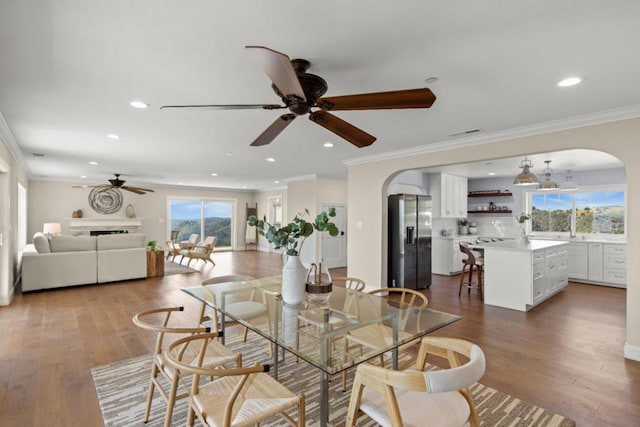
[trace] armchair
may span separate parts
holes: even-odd
[[[181,250],[180,253],[182,255],[181,262],[184,257],[190,258],[187,265],[188,267],[193,259],[200,259],[205,262],[211,262],[215,267],[215,263],[210,257],[213,250],[217,241],[217,236],[207,236],[205,240],[196,245],[191,246]]]

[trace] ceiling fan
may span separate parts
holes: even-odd
[[[73,188],[102,188],[102,191],[105,191],[114,188],[125,190],[138,194],[143,195],[147,192],[154,192],[154,190],[145,188],[129,186],[124,185],[126,181],[120,179],[120,174],[114,174],[116,179],[110,179],[107,181],[111,184],[106,184],[89,186],[85,185],[79,186],[73,186]]]
[[[262,146],[270,143],[298,116],[309,114],[309,119],[360,148],[371,145],[377,138],[330,113],[329,111],[424,108],[429,108],[434,102],[436,98],[430,89],[424,88],[330,97],[322,98],[328,88],[326,81],[319,76],[306,72],[311,65],[309,61],[302,59],[290,59],[287,55],[263,46],[246,46],[249,51],[258,58],[263,70],[273,83],[272,88],[285,105],[273,104],[192,105],[165,105],[160,108],[229,110],[234,109],[263,109],[267,110],[288,109],[290,112],[280,116],[261,134],[249,145],[254,146]]]

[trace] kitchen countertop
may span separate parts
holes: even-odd
[[[508,240],[508,241],[484,243],[477,243],[472,246],[476,248],[491,249],[505,249],[521,251],[534,251],[568,244],[569,242],[564,241],[542,240],[529,240],[528,244],[518,240]]]

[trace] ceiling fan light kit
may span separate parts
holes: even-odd
[[[148,192],[154,192],[154,190],[146,188],[129,186],[125,186],[126,181],[122,180],[119,178],[121,174],[114,174],[116,178],[108,180],[109,184],[96,185],[92,186],[85,185],[77,186],[73,186],[73,188],[93,188],[92,193],[95,189],[98,192],[103,192],[114,189],[120,189],[129,191],[140,195],[144,195]]]
[[[281,115],[249,145],[254,146],[262,146],[270,143],[298,116],[308,114],[311,121],[318,124],[359,148],[369,146],[376,140],[374,136],[331,114],[327,111],[339,111],[428,108],[437,100],[431,89],[423,88],[322,98],[328,89],[326,81],[322,77],[306,72],[312,64],[304,59],[291,59],[285,54],[263,46],[245,46],[248,50],[259,62],[263,70],[272,82],[272,88],[285,105],[265,104],[193,105],[163,105],[161,109],[175,108],[192,109],[289,109],[290,113]]]

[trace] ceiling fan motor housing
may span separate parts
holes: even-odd
[[[327,92],[328,86],[325,80],[319,76],[305,72],[311,65],[309,61],[302,59],[293,59],[291,62],[297,76],[306,98],[306,102],[295,96],[285,97],[276,86],[272,84],[273,91],[280,97],[291,112],[297,115],[303,115],[309,113],[312,107],[316,105],[316,100]]]

